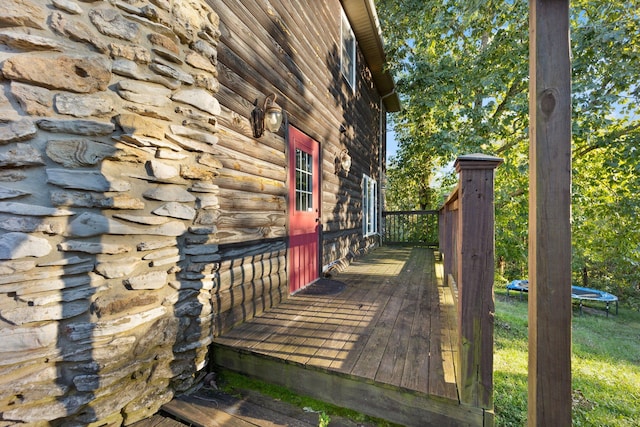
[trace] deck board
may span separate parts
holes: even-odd
[[[153,415],[153,416],[135,423],[131,424],[131,427],[187,427],[186,425],[178,421],[163,416],[158,414]]]
[[[400,385],[405,388],[419,391],[428,394],[429,364],[431,325],[431,301],[424,296],[425,290],[422,290],[418,295],[418,301],[411,327],[405,362],[406,368],[403,372],[401,383]]]
[[[306,326],[302,323],[298,326],[291,329],[288,333],[293,335],[289,341],[290,347],[281,349],[288,354],[283,359],[305,364],[315,359],[315,355],[322,347],[325,342],[339,326],[336,320],[340,316],[338,304],[333,303],[329,303],[314,312],[316,317],[313,322],[306,322]]]
[[[458,395],[455,380],[455,315],[452,295],[436,279],[433,251],[426,248],[387,248],[378,249],[351,264],[346,270],[331,278],[346,283],[346,289],[339,294],[326,296],[294,295],[280,305],[216,338],[213,345],[222,348],[234,348],[293,364],[332,372],[369,383],[391,386],[458,404]]]
[[[406,363],[409,351],[416,351],[411,341],[418,341],[411,335],[414,327],[414,322],[424,322],[422,318],[416,318],[416,314],[420,309],[421,300],[425,299],[425,266],[420,263],[421,257],[412,257],[411,262],[407,264],[404,274],[400,275],[399,280],[406,283],[406,290],[400,315],[396,318],[393,333],[389,340],[375,380],[385,383],[401,386],[405,377],[405,369],[408,377],[419,377],[419,365],[420,359],[428,359],[428,352],[411,355],[418,365]],[[428,343],[428,332],[425,339]]]
[[[216,392],[200,392],[194,395],[183,395],[164,405],[162,410],[181,419],[188,420],[190,425],[198,427],[275,427],[279,426],[300,427],[312,427],[313,424],[264,407],[246,399],[241,399]]]
[[[402,298],[392,296],[384,307],[381,315],[373,327],[368,327],[372,330],[359,341],[363,341],[366,336],[366,343],[358,359],[350,373],[355,376],[370,379],[374,379],[380,365],[385,350],[390,337],[392,333],[392,329],[401,307],[402,303]]]
[[[358,321],[354,324],[343,320],[341,330],[349,335],[339,355],[331,365],[331,368],[343,373],[351,373],[359,361],[374,330],[384,312],[384,308],[386,307],[391,296],[391,292],[385,288],[391,286],[388,284],[383,285],[373,293],[371,288],[364,283],[362,288],[363,292],[358,299],[351,304],[351,318]],[[347,276],[344,280],[348,280]]]
[[[361,329],[360,324],[369,320],[368,312],[370,304],[358,303],[366,298],[367,290],[362,288],[358,288],[351,298],[355,303],[343,305],[336,323],[334,332],[331,337],[326,340],[323,347],[317,353],[315,362],[317,366],[330,367],[337,370],[341,369],[345,369],[345,361],[350,353],[355,354],[354,349],[357,339],[357,334],[351,331]]]
[[[397,316],[390,335],[387,342],[375,376],[375,380],[384,383],[399,386],[402,379],[410,335],[411,320],[409,314],[413,314],[415,310],[416,301],[406,298],[402,302],[400,310],[405,315]]]

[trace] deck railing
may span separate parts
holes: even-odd
[[[461,403],[483,408],[485,412],[485,425],[493,425],[493,350],[494,304],[493,284],[494,274],[495,219],[494,208],[494,180],[495,168],[501,163],[501,159],[480,154],[460,156],[454,164],[459,176],[459,183],[440,210],[439,244],[443,260],[444,275],[457,306],[458,351],[455,365],[459,396]]]
[[[438,248],[438,218],[439,212],[435,210],[422,210],[420,211],[386,211],[382,213],[383,221],[383,229],[382,238],[384,244],[406,244],[423,245]]]

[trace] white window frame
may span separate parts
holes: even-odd
[[[341,12],[341,33],[340,66],[341,72],[347,82],[354,92],[355,91],[356,83],[356,39],[350,24],[343,9]]]
[[[373,179],[365,174],[363,174],[362,195],[362,202],[363,216],[362,220],[363,232],[363,236],[366,237],[378,234],[378,199],[377,182]]]

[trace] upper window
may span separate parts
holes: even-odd
[[[362,204],[363,214],[363,234],[365,237],[370,235],[377,234],[378,230],[377,216],[378,212],[378,208],[377,185],[376,181],[365,174],[363,177],[363,200]]]
[[[342,12],[341,37],[341,70],[342,74],[350,85],[352,89],[355,89],[356,67],[356,39],[349,22],[343,10]]]

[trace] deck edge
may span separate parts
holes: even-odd
[[[293,391],[336,405],[361,412],[365,414],[408,426],[436,425],[443,426],[482,426],[485,422],[483,409],[462,405],[458,402],[360,378],[338,372],[274,358],[267,355],[257,354],[248,350],[230,347],[214,342],[212,349],[213,361],[216,366],[288,388]]]

